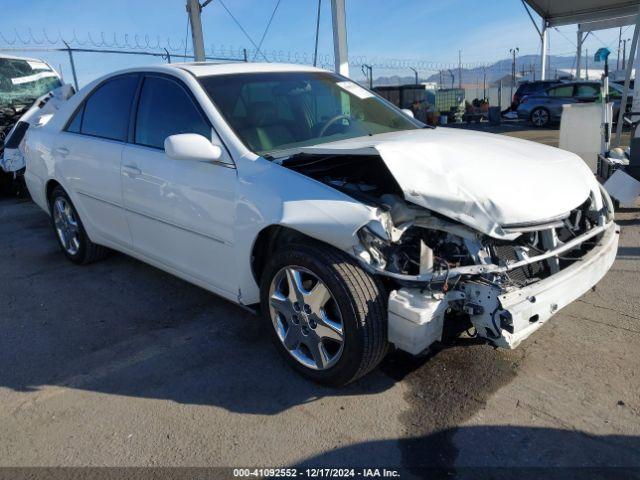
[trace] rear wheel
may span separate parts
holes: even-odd
[[[382,287],[347,255],[331,247],[319,245],[291,245],[273,255],[265,268],[261,283],[261,305],[267,327],[277,348],[289,364],[308,378],[328,386],[342,386],[359,378],[375,368],[387,352],[387,338],[385,300],[386,296]]]
[[[50,198],[50,203],[52,224],[60,247],[65,256],[75,263],[80,264],[87,264],[102,259],[106,255],[107,251],[105,247],[95,244],[90,240],[83,226],[79,216],[74,206],[66,192],[60,187],[56,187],[53,191]]]
[[[549,111],[544,108],[537,108],[532,111],[531,116],[531,121],[533,125],[540,128],[548,125],[550,121],[550,116]]]

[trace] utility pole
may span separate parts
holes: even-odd
[[[487,98],[486,89],[486,80],[487,76],[486,71],[486,67],[483,67],[483,99],[485,99]]]
[[[589,74],[588,70],[589,56],[588,49],[585,49],[585,80],[589,81]]]
[[[419,85],[419,78],[417,69],[413,68],[414,67],[408,67],[414,72],[415,78],[415,85]]]
[[[619,30],[619,37],[617,55],[617,59],[616,70],[620,70],[620,54],[622,38],[622,27],[620,27]]]
[[[203,34],[201,20],[201,13],[202,7],[199,2],[199,0],[187,0],[186,7],[189,17],[192,35],[192,40],[195,62],[201,62],[205,61],[205,55]]]
[[[348,46],[347,42],[346,19],[345,0],[331,0],[333,35],[335,71],[343,76],[348,77],[349,73]]]
[[[458,80],[460,90],[462,87],[462,69],[461,54],[461,50],[459,50],[459,69],[458,67],[459,74],[459,78]]]
[[[626,47],[627,41],[629,41],[632,39],[624,39],[622,40],[623,44],[623,48],[622,63],[622,70],[625,70],[626,62]]]
[[[515,48],[510,49],[510,53],[512,56],[512,69],[511,90],[511,98],[513,98],[513,92],[515,84],[516,72],[516,56],[519,51],[519,47],[515,47]]]

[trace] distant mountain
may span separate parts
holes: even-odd
[[[485,68],[462,69],[462,84],[467,87],[482,84],[485,72],[487,85],[489,85],[501,79],[505,82],[511,77],[512,59],[503,59]],[[525,76],[540,78],[540,55],[525,55],[516,58],[516,77]],[[451,87],[453,75],[453,85],[457,87],[459,82],[458,77],[459,73],[457,68],[433,74],[426,78],[419,78],[420,82],[432,82],[441,83],[445,87]],[[550,77],[556,77],[556,69],[568,69],[575,68],[575,57],[549,56],[547,66]],[[385,86],[411,84],[415,82],[415,76],[411,75],[404,76],[395,75],[391,76],[382,76],[374,79],[374,86]]]

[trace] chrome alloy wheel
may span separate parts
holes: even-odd
[[[288,266],[278,271],[271,283],[269,293],[269,306],[271,319],[278,337],[291,356],[304,366],[316,370],[325,370],[333,367],[342,355],[344,344],[344,324],[336,301],[327,287],[314,273],[302,267]]]
[[[532,123],[536,126],[540,127],[545,125],[548,123],[549,119],[549,113],[544,109],[539,108],[541,109],[536,109],[532,114]]]
[[[73,256],[77,254],[80,248],[80,235],[78,222],[74,212],[68,200],[62,197],[55,198],[53,209],[53,216],[56,232],[59,240],[63,248],[68,254]]]

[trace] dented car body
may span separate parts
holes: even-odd
[[[427,128],[368,91],[342,77],[310,67],[266,64],[217,65],[180,64],[124,71],[93,82],[69,100],[47,124],[28,129],[26,182],[35,201],[53,216],[57,237],[66,256],[80,263],[96,245],[120,250],[240,304],[261,309],[279,349],[295,368],[312,379],[334,385],[347,383],[371,370],[382,359],[389,343],[414,355],[426,351],[451,326],[460,331],[474,327],[477,334],[498,347],[513,348],[543,325],[552,315],[593,287],[606,273],[615,259],[618,237],[611,200],[582,161],[570,152],[507,137],[445,128]],[[122,139],[107,138],[83,130],[92,123],[92,97],[116,80],[132,84]],[[154,90],[161,82],[177,84],[202,117],[202,125],[190,118],[164,128],[147,119],[163,118],[161,110],[144,117]],[[183,114],[173,106],[173,120]]]

